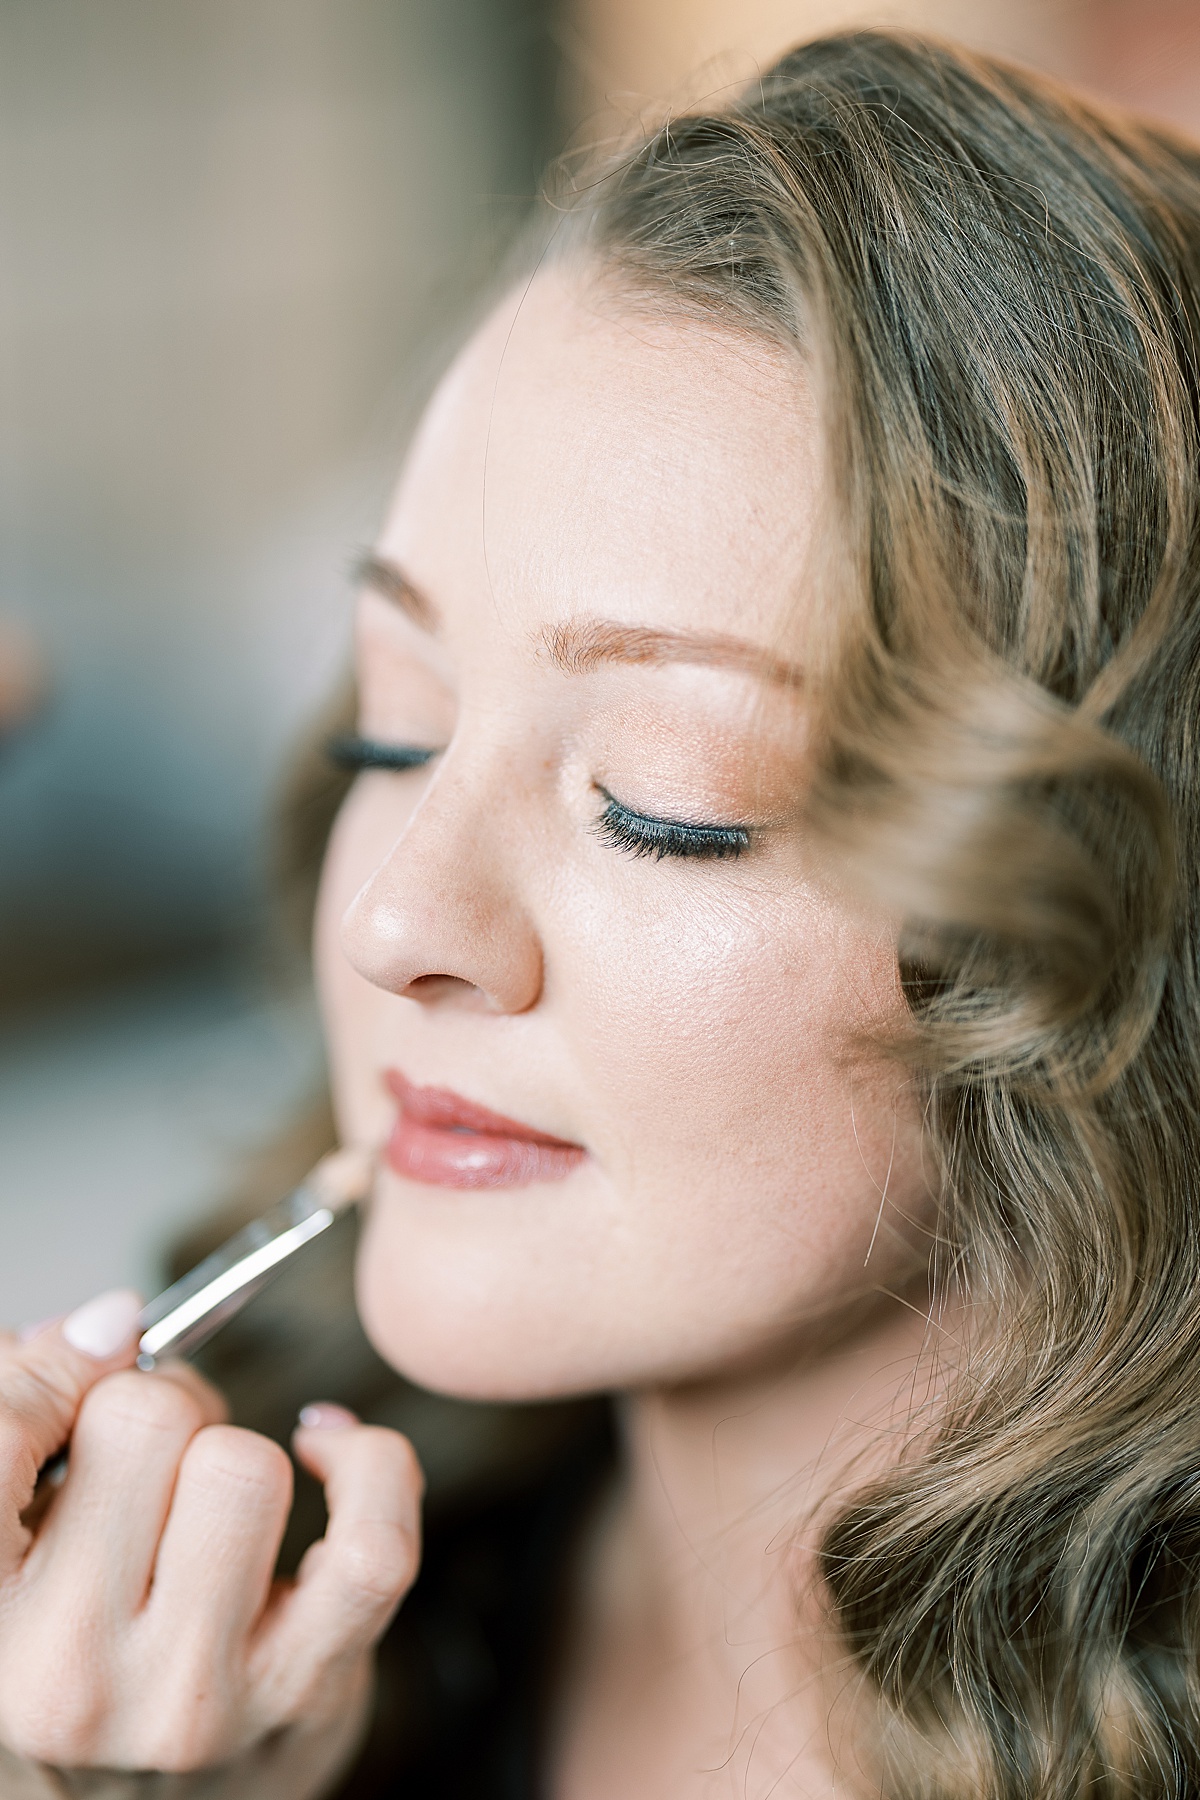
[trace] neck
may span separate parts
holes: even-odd
[[[925,1391],[913,1392],[931,1328],[920,1308],[891,1300],[828,1347],[708,1382],[650,1392],[626,1400],[624,1411],[628,1477],[623,1506],[629,1542],[648,1577],[659,1624],[675,1652],[686,1652],[699,1627],[703,1641],[715,1598],[727,1617],[732,1606],[750,1619],[779,1618],[795,1638],[798,1581],[814,1546],[804,1524],[825,1499],[889,1460],[889,1446]]]
[[[641,1705],[647,1717],[647,1744],[664,1755],[672,1715],[680,1747],[705,1742],[708,1762],[739,1778],[728,1791],[782,1795],[829,1792],[828,1673],[837,1651],[815,1587],[816,1510],[892,1459],[913,1406],[930,1399],[925,1357],[931,1328],[919,1304],[885,1302],[837,1341],[719,1379],[640,1394],[625,1401],[626,1474],[600,1536],[585,1603],[600,1661],[590,1675],[608,1688],[628,1741],[631,1708]],[[623,1791],[616,1772],[597,1791]]]

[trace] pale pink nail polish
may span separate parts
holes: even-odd
[[[131,1290],[119,1289],[103,1294],[79,1307],[67,1317],[62,1326],[62,1336],[74,1348],[97,1360],[105,1360],[114,1355],[131,1340],[138,1325],[142,1304],[139,1296]]]
[[[307,1405],[300,1411],[298,1421],[301,1428],[326,1430],[347,1428],[356,1425],[359,1421],[351,1411],[335,1403],[320,1402]]]

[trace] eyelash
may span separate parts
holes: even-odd
[[[746,827],[717,825],[658,819],[637,813],[624,806],[601,786],[598,790],[607,803],[594,828],[602,841],[633,856],[654,858],[681,857],[721,860],[740,856],[750,845],[750,832]]]
[[[665,820],[637,813],[621,804],[603,787],[598,788],[606,803],[594,829],[604,843],[627,854],[659,860],[669,857],[721,860],[739,857],[751,844],[747,827]],[[355,734],[341,734],[329,740],[325,750],[330,761],[339,768],[354,773],[375,769],[401,772],[424,767],[439,752],[415,746],[387,744]]]
[[[438,754],[438,750],[406,745],[391,745],[355,734],[340,734],[327,741],[326,756],[339,769],[354,773],[372,769],[380,769],[399,772],[423,767]]]

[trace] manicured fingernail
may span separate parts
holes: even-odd
[[[65,1315],[60,1313],[22,1327],[18,1331],[19,1342],[25,1343],[30,1342],[52,1329],[62,1321]]]
[[[343,1429],[356,1425],[358,1421],[354,1413],[336,1403],[315,1403],[304,1406],[299,1413],[298,1420],[300,1426],[307,1429]]]
[[[75,1348],[97,1360],[107,1360],[130,1341],[137,1326],[141,1309],[140,1297],[131,1290],[120,1289],[108,1292],[84,1304],[69,1315],[62,1325],[63,1338]]]

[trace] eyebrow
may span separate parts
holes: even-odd
[[[354,568],[354,582],[394,604],[422,629],[435,635],[440,628],[441,620],[437,609],[429,598],[415,585],[398,565],[372,552],[367,552],[356,561]]]
[[[566,673],[586,673],[610,663],[653,665],[686,663],[730,668],[793,689],[805,684],[800,667],[745,639],[718,633],[658,628],[593,619],[567,622],[545,629],[540,639],[554,664]],[[436,635],[442,623],[437,608],[397,564],[372,552],[359,559],[355,572],[358,583],[393,603],[422,629]]]
[[[569,673],[585,673],[609,663],[648,664],[687,663],[731,668],[792,689],[804,685],[800,667],[747,640],[718,633],[653,628],[601,620],[587,620],[556,625],[543,633],[543,643],[556,665]]]

